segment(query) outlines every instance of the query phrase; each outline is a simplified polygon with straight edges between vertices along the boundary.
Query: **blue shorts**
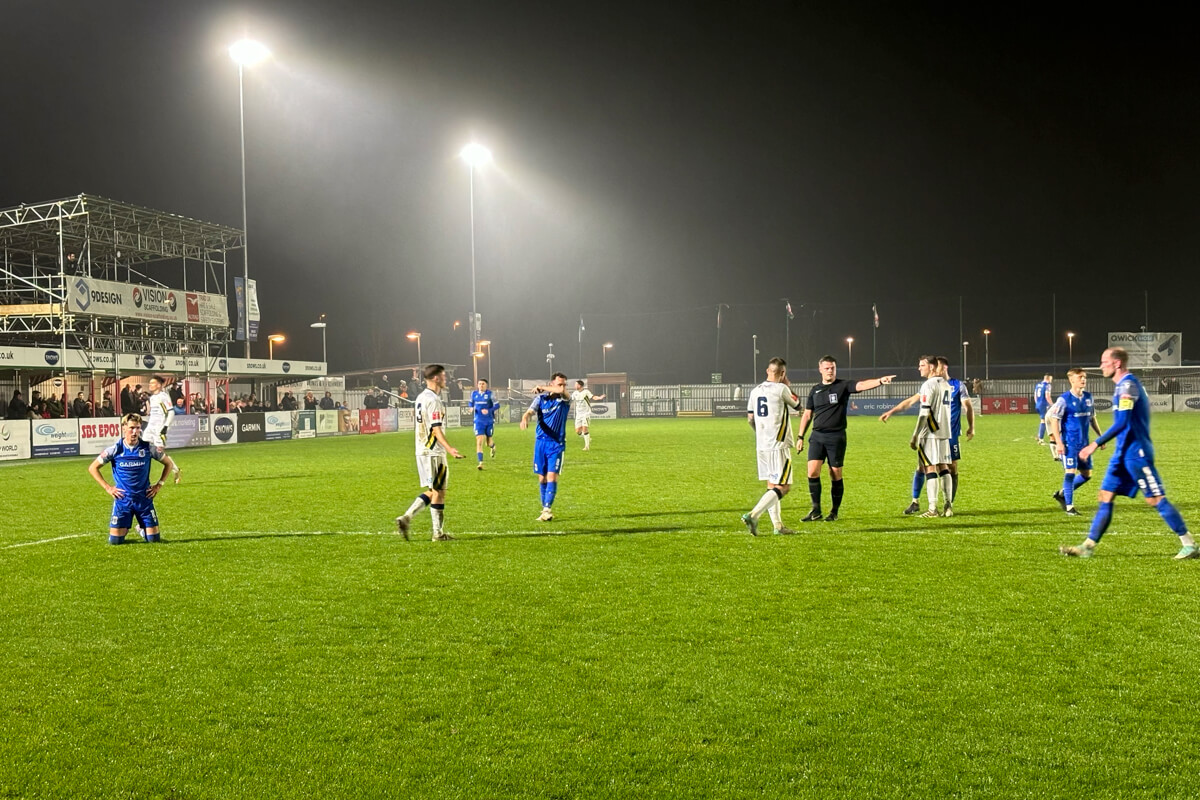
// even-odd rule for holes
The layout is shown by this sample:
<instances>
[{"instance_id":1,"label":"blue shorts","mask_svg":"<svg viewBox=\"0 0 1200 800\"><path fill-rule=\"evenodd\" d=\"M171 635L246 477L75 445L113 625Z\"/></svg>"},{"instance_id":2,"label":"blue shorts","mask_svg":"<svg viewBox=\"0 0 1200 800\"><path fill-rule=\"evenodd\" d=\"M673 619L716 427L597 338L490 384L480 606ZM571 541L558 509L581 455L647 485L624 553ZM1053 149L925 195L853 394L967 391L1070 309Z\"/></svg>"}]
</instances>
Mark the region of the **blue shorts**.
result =
<instances>
[{"instance_id":1,"label":"blue shorts","mask_svg":"<svg viewBox=\"0 0 1200 800\"><path fill-rule=\"evenodd\" d=\"M533 460L533 471L539 475L544 475L550 472L561 473L565 445L560 443L540 439L536 441Z\"/></svg>"},{"instance_id":2,"label":"blue shorts","mask_svg":"<svg viewBox=\"0 0 1200 800\"><path fill-rule=\"evenodd\" d=\"M1065 446L1065 449L1062 461L1064 469L1071 469L1081 471L1091 471L1093 466L1091 458L1080 460L1078 457L1079 451L1087 444L1072 444L1068 442Z\"/></svg>"},{"instance_id":3,"label":"blue shorts","mask_svg":"<svg viewBox=\"0 0 1200 800\"><path fill-rule=\"evenodd\" d=\"M960 445L958 436L953 436L950 440L951 461L956 461L961 460Z\"/></svg>"},{"instance_id":4,"label":"blue shorts","mask_svg":"<svg viewBox=\"0 0 1200 800\"><path fill-rule=\"evenodd\" d=\"M1154 465L1153 460L1138 456L1134 453L1127 453L1123 459L1111 459L1100 490L1134 498L1139 491L1145 497L1165 497L1165 489Z\"/></svg>"},{"instance_id":5,"label":"blue shorts","mask_svg":"<svg viewBox=\"0 0 1200 800\"><path fill-rule=\"evenodd\" d=\"M142 528L153 528L158 527L159 523L152 499L142 494L135 496L128 494L123 498L115 498L110 521L110 528L119 529L127 529L131 527L131 523L135 516Z\"/></svg>"},{"instance_id":6,"label":"blue shorts","mask_svg":"<svg viewBox=\"0 0 1200 800\"><path fill-rule=\"evenodd\" d=\"M489 417L486 421L475 419L474 426L474 432L476 436L483 436L492 437L494 428L494 420Z\"/></svg>"}]
</instances>

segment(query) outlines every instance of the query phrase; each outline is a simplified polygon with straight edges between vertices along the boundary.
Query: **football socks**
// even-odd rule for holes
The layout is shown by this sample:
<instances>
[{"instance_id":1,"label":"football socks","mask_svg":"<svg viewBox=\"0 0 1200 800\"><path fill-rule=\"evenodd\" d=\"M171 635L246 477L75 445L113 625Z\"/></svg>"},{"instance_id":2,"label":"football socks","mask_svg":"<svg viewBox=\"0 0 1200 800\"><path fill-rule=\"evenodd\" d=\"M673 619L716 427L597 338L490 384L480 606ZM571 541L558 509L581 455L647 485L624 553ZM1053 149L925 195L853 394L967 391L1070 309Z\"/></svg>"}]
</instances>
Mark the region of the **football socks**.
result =
<instances>
[{"instance_id":1,"label":"football socks","mask_svg":"<svg viewBox=\"0 0 1200 800\"><path fill-rule=\"evenodd\" d=\"M1098 543L1110 524L1113 511L1113 503L1111 501L1100 503L1092 522L1088 537L1092 541Z\"/></svg>"},{"instance_id":2,"label":"football socks","mask_svg":"<svg viewBox=\"0 0 1200 800\"><path fill-rule=\"evenodd\" d=\"M1182 538L1188 535L1188 530L1187 526L1179 512L1169 501L1166 497L1162 497L1158 502L1156 507L1160 515L1174 533Z\"/></svg>"}]
</instances>

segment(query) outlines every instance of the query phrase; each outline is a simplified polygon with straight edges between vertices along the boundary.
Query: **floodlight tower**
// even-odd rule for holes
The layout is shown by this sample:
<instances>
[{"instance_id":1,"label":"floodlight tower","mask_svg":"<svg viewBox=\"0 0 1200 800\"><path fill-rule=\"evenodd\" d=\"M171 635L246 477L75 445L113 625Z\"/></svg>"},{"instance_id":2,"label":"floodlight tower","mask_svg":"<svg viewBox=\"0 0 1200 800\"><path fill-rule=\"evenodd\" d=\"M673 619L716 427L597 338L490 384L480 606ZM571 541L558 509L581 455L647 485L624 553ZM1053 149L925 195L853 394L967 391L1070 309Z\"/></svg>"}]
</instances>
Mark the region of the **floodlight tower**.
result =
<instances>
[{"instance_id":1,"label":"floodlight tower","mask_svg":"<svg viewBox=\"0 0 1200 800\"><path fill-rule=\"evenodd\" d=\"M327 324L325 321L326 314L321 314L319 321L310 324L310 327L316 329L320 329L322 334L322 346L323 360L326 364L326 370L328 370L326 340L326 334Z\"/></svg>"},{"instance_id":2,"label":"floodlight tower","mask_svg":"<svg viewBox=\"0 0 1200 800\"><path fill-rule=\"evenodd\" d=\"M246 38L236 42L229 47L228 52L238 67L241 158L241 179L243 222L243 280L244 304L243 334L245 341L245 358L250 359L250 323L249 306L248 241L246 173L245 125L244 116L244 68L261 62L271 55L270 51L263 43Z\"/></svg>"},{"instance_id":3,"label":"floodlight tower","mask_svg":"<svg viewBox=\"0 0 1200 800\"><path fill-rule=\"evenodd\" d=\"M470 237L472 304L472 317L470 323L469 350L472 362L474 383L478 384L478 365L473 353L478 352L479 320L476 301L476 263L475 248L474 175L476 168L485 166L493 160L491 150L477 143L469 143L458 154L469 167L470 203Z\"/></svg>"}]
</instances>

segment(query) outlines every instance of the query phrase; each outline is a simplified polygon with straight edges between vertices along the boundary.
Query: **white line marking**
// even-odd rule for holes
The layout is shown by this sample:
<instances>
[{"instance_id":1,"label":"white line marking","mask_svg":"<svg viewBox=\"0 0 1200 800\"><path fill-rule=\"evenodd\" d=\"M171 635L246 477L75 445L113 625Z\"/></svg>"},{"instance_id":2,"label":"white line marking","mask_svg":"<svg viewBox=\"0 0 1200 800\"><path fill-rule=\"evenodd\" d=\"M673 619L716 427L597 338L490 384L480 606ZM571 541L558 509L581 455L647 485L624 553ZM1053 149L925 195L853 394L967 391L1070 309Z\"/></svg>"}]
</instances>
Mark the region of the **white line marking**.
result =
<instances>
[{"instance_id":1,"label":"white line marking","mask_svg":"<svg viewBox=\"0 0 1200 800\"><path fill-rule=\"evenodd\" d=\"M312 536L382 536L399 538L400 533L393 531L211 531L200 534L179 531L178 535L186 537L245 538ZM1000 532L986 532L950 529L938 530L922 527L918 531L923 534L985 537L997 533L1010 536L1071 536L1070 532L1051 530L1015 530ZM543 528L526 530L482 531L456 531L451 534L477 537L500 536L532 536L567 535L568 531ZM46 544L59 541L98 535L89 533L81 533L7 545L0 549L9 549ZM1107 533L1105 538L1146 537L1163 538L1166 531L1125 531ZM902 535L912 535L916 530L898 527L891 530L873 532L879 535L897 534ZM584 533L602 534L606 531L580 531ZM742 532L731 528L728 533Z\"/></svg>"},{"instance_id":2,"label":"white line marking","mask_svg":"<svg viewBox=\"0 0 1200 800\"><path fill-rule=\"evenodd\" d=\"M64 540L78 538L94 535L94 534L83 533L79 534L66 535L42 540L7 545L2 549L10 549L20 547L39 545Z\"/></svg>"}]
</instances>

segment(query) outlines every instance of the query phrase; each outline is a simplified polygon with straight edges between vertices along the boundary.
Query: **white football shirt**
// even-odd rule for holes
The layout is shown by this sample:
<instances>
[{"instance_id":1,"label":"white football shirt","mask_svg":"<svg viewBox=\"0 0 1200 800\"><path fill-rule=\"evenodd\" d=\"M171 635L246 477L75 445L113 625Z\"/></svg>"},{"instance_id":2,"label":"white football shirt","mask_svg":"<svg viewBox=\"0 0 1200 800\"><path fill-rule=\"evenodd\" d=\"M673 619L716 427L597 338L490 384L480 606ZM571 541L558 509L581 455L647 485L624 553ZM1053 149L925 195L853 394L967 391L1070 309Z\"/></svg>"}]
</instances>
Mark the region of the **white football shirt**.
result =
<instances>
[{"instance_id":1,"label":"white football shirt","mask_svg":"<svg viewBox=\"0 0 1200 800\"><path fill-rule=\"evenodd\" d=\"M167 414L172 410L173 404L169 395L164 389L159 391L148 399L148 418L144 424L144 432L153 436L159 435L167 424Z\"/></svg>"},{"instance_id":2,"label":"white football shirt","mask_svg":"<svg viewBox=\"0 0 1200 800\"><path fill-rule=\"evenodd\" d=\"M952 390L948 382L939 376L935 376L927 379L922 386L920 393L920 417L928 416L930 432L925 435L938 439L951 439L951 406Z\"/></svg>"},{"instance_id":3,"label":"white football shirt","mask_svg":"<svg viewBox=\"0 0 1200 800\"><path fill-rule=\"evenodd\" d=\"M570 397L575 409L575 416L576 420L585 419L589 419L591 415L591 401L595 396L589 389L585 388L583 390L571 392Z\"/></svg>"},{"instance_id":4,"label":"white football shirt","mask_svg":"<svg viewBox=\"0 0 1200 800\"><path fill-rule=\"evenodd\" d=\"M434 455L444 455L446 451L434 434L434 429L444 423L446 414L444 406L438 394L427 388L418 395L414 408L415 418L415 438L416 452L417 456Z\"/></svg>"},{"instance_id":5,"label":"white football shirt","mask_svg":"<svg viewBox=\"0 0 1200 800\"><path fill-rule=\"evenodd\" d=\"M793 444L790 420L790 409L799 409L799 401L785 384L766 381L760 384L751 391L748 399L747 412L753 416L758 450L770 450L789 447Z\"/></svg>"}]
</instances>

